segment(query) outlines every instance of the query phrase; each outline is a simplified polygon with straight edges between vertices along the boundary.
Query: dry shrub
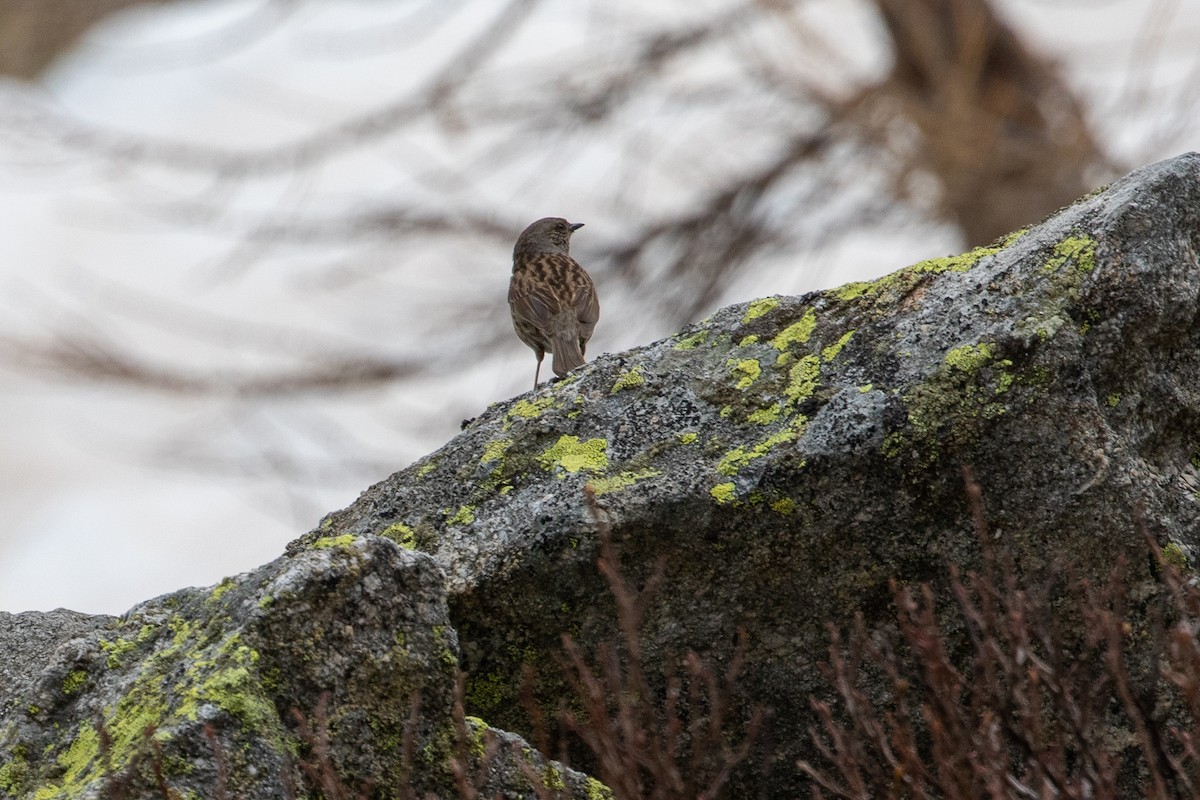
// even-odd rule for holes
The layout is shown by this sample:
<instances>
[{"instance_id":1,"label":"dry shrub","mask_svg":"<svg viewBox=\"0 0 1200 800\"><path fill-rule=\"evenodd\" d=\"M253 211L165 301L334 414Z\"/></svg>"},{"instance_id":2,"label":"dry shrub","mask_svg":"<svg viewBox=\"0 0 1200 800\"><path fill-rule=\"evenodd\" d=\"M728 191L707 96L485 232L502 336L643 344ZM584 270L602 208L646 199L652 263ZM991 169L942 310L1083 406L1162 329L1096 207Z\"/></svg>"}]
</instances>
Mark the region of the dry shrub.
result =
<instances>
[{"instance_id":1,"label":"dry shrub","mask_svg":"<svg viewBox=\"0 0 1200 800\"><path fill-rule=\"evenodd\" d=\"M1135 627L1126 562L1119 562L1104 585L1096 586L1065 565L1054 579L1025 582L1017 575L1010 552L993 545L985 524L980 490L968 470L963 470L982 553L981 570L964 574L949 567L950 604L943 615L932 588L892 585L898 620L892 635L868 632L860 615L847 641L834 629L825 671L838 702L811 701L822 725L811 734L822 765L803 760L798 766L812 780L814 798L916 798L1105 800L1118 797L1195 798L1200 777L1200 649L1195 634L1200 624L1200 590L1165 559L1138 516L1138 527L1154 556L1159 590ZM887 699L867 690L873 675Z\"/></svg>"}]
</instances>

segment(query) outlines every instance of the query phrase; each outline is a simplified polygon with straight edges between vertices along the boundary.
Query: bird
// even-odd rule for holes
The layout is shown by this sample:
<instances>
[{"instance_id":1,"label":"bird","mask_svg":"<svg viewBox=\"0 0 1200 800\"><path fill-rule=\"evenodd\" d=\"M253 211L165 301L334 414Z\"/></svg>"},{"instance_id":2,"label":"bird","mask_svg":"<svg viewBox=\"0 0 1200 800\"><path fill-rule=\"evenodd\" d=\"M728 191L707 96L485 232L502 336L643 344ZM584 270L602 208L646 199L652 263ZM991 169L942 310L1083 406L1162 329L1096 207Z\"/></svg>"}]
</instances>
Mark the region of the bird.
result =
<instances>
[{"instance_id":1,"label":"bird","mask_svg":"<svg viewBox=\"0 0 1200 800\"><path fill-rule=\"evenodd\" d=\"M586 345L592 334L599 317L599 301L591 276L569 255L570 238L584 223L571 223L560 217L547 217L531 223L519 236L514 247L512 273L508 295L514 329L518 337L535 352L536 361L534 389L537 388L542 361L547 351L553 355L552 367L559 379L583 364Z\"/></svg>"}]
</instances>

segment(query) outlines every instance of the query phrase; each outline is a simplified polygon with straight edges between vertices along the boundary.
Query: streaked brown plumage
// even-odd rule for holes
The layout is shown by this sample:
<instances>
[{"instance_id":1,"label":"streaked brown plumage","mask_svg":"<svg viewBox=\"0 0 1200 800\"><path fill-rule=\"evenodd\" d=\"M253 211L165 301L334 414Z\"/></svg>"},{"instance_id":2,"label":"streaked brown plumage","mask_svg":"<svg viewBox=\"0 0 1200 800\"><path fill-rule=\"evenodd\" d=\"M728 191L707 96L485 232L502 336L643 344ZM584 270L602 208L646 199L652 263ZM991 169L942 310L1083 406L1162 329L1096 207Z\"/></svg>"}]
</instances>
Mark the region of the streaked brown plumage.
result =
<instances>
[{"instance_id":1,"label":"streaked brown plumage","mask_svg":"<svg viewBox=\"0 0 1200 800\"><path fill-rule=\"evenodd\" d=\"M520 339L534 351L537 358L534 389L537 385L542 361L546 352L553 353L552 369L560 378L584 363L585 349L599 316L599 305L594 285L589 274L569 256L570 237L583 223L572 224L561 218L543 218L529 225L518 238L513 253L513 267L508 296L515 331Z\"/></svg>"}]
</instances>

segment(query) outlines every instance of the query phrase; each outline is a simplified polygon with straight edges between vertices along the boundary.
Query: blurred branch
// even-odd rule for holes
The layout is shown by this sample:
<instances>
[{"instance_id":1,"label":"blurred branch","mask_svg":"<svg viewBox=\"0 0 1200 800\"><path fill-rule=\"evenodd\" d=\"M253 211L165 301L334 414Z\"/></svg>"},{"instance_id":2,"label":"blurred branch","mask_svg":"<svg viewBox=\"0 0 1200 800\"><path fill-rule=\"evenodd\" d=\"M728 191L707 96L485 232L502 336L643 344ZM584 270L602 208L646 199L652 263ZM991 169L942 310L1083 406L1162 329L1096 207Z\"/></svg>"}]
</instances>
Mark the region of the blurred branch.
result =
<instances>
[{"instance_id":1,"label":"blurred branch","mask_svg":"<svg viewBox=\"0 0 1200 800\"><path fill-rule=\"evenodd\" d=\"M982 244L1019 227L1035 222L1093 189L1095 173L1112 171L1110 163L1091 133L1081 103L1047 58L1033 52L997 14L988 0L873 0L889 35L895 59L890 78L868 92L874 107L891 106L893 119L899 116L911 124L918 137L911 150L909 169L924 170L937 178L942 192L936 212L960 226L969 244Z\"/></svg>"},{"instance_id":2,"label":"blurred branch","mask_svg":"<svg viewBox=\"0 0 1200 800\"><path fill-rule=\"evenodd\" d=\"M107 383L160 392L193 396L207 394L247 397L287 396L307 392L352 392L401 380L417 373L420 366L412 361L373 359L356 352L341 358L327 357L293 370L257 370L240 373L226 370L206 373L186 370L175 366L151 363L101 339L62 332L49 341L37 342L12 338L0 339L0 362L24 371L47 373L83 383Z\"/></svg>"},{"instance_id":3,"label":"blurred branch","mask_svg":"<svg viewBox=\"0 0 1200 800\"><path fill-rule=\"evenodd\" d=\"M70 49L95 23L117 11L139 5L165 2L165 0L89 0L82 2L55 0L0 0L0 74L28 81L34 80L59 56Z\"/></svg>"}]
</instances>

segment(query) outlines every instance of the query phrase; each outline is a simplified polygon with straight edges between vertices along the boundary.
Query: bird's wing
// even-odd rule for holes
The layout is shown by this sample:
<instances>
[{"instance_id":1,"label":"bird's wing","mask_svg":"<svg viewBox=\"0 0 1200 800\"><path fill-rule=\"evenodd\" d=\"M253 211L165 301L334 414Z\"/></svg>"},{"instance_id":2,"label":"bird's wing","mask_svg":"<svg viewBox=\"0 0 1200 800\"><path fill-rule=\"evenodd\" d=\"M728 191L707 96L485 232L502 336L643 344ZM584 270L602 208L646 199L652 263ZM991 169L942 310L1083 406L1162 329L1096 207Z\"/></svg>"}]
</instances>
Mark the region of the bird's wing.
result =
<instances>
[{"instance_id":1,"label":"bird's wing","mask_svg":"<svg viewBox=\"0 0 1200 800\"><path fill-rule=\"evenodd\" d=\"M554 296L544 289L534 285L530 282L514 280L510 286L508 298L513 314L543 327L548 325L558 308L558 304Z\"/></svg>"},{"instance_id":2,"label":"bird's wing","mask_svg":"<svg viewBox=\"0 0 1200 800\"><path fill-rule=\"evenodd\" d=\"M574 300L574 305L581 328L586 331L585 337L589 336L599 318L600 309L597 295L593 283L588 279L577 291Z\"/></svg>"}]
</instances>

